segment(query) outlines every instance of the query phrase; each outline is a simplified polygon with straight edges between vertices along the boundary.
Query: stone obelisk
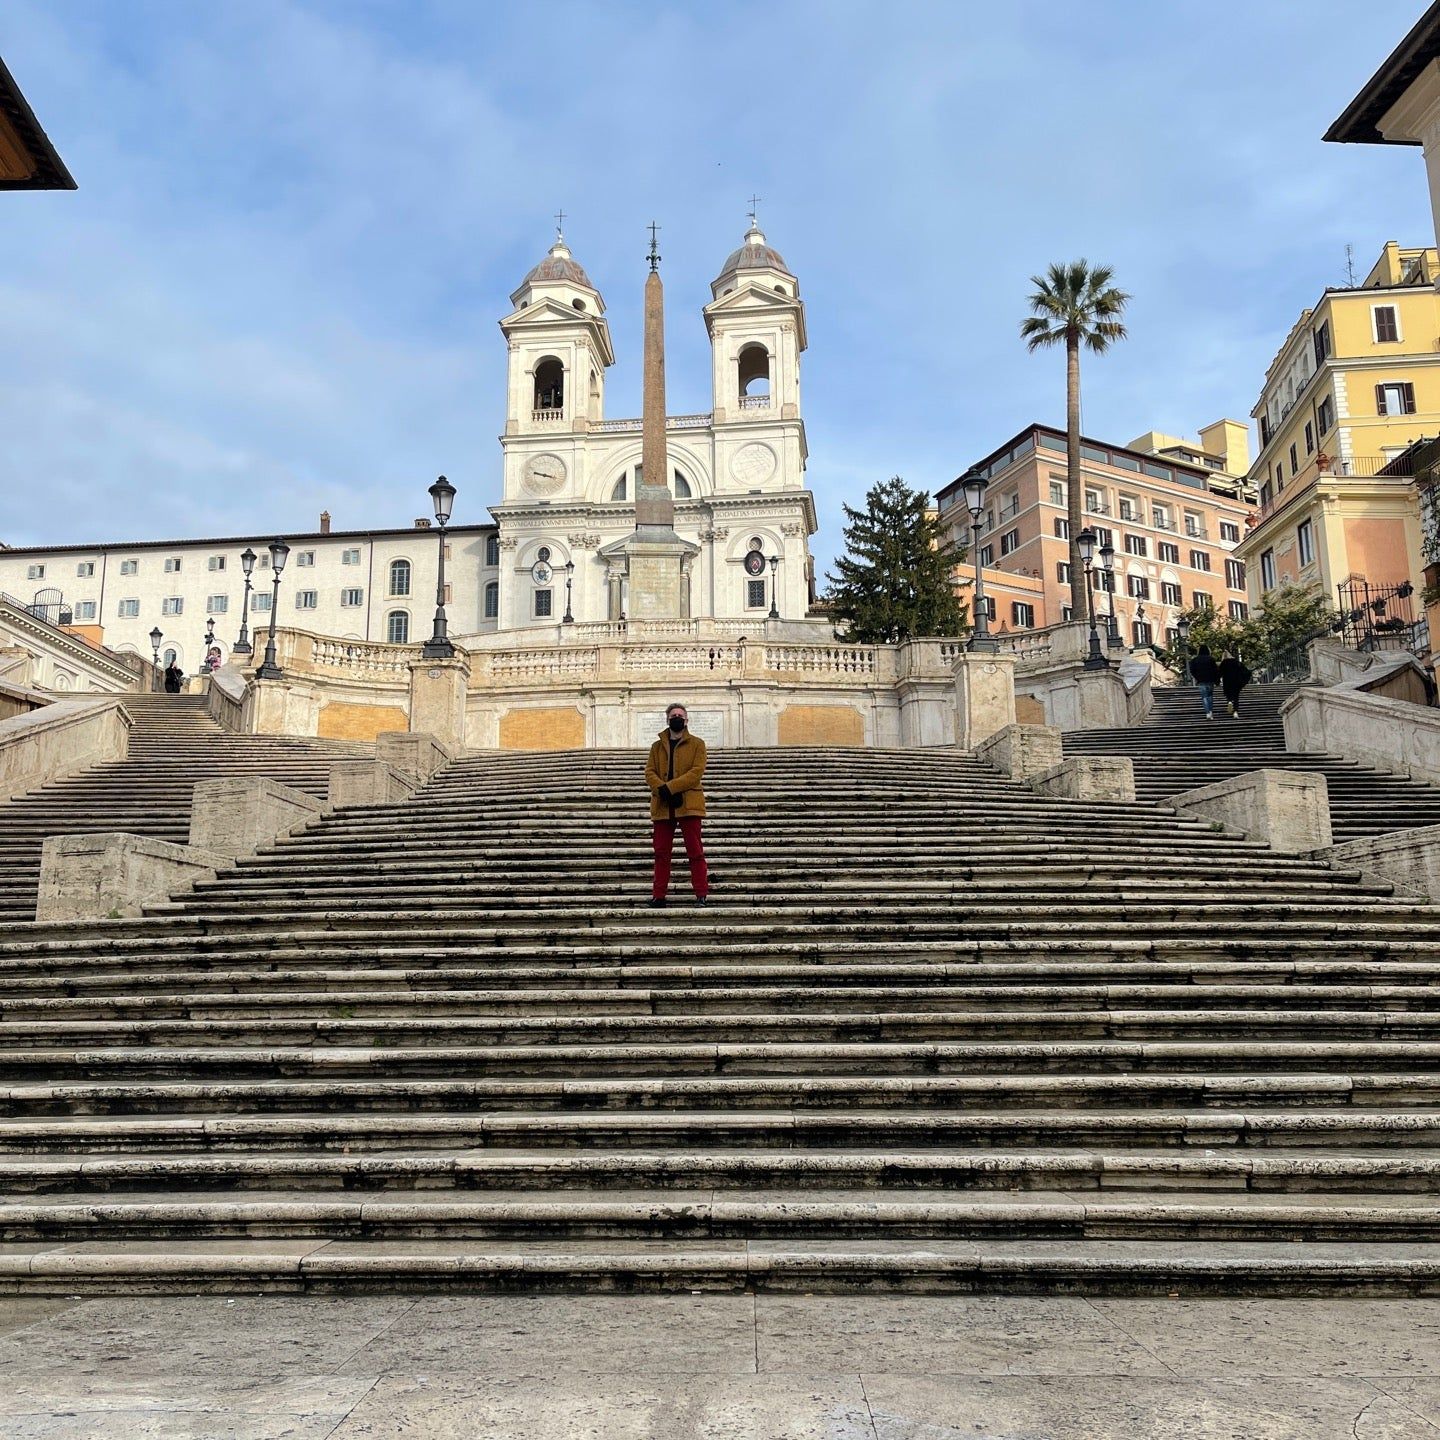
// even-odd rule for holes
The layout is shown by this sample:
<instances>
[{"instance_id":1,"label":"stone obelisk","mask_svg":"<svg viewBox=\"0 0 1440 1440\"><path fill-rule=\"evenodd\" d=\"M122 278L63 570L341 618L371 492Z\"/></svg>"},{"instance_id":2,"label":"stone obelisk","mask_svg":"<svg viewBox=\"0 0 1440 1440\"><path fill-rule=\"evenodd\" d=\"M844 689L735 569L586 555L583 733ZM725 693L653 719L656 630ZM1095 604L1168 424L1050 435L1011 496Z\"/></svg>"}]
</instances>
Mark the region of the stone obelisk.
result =
<instances>
[{"instance_id":1,"label":"stone obelisk","mask_svg":"<svg viewBox=\"0 0 1440 1440\"><path fill-rule=\"evenodd\" d=\"M641 479L636 488L636 528L626 548L628 576L628 615L631 620L675 619L685 616L689 606L684 572L688 556L698 548L680 539L674 529L675 503L670 489L666 431L666 413L663 293L656 242L656 226L651 225L650 270L644 290L644 328Z\"/></svg>"}]
</instances>

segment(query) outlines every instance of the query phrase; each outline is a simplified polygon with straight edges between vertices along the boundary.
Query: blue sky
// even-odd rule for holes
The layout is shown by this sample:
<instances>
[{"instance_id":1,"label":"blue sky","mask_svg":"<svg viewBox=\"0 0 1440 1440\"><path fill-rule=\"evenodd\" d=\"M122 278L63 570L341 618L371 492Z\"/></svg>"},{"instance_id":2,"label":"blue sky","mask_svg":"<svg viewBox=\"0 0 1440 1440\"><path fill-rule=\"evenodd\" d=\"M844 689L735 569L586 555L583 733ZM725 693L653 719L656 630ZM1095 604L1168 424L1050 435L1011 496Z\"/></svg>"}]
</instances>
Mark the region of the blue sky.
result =
<instances>
[{"instance_id":1,"label":"blue sky","mask_svg":"<svg viewBox=\"0 0 1440 1440\"><path fill-rule=\"evenodd\" d=\"M456 520L477 521L498 497L505 354L496 322L564 206L568 241L606 297L619 360L609 380L608 413L638 414L640 301L648 220L663 225L671 411L708 410L708 354L700 308L757 190L765 231L799 277L810 324L803 387L822 568L841 543L841 506L893 472L932 491L1027 422L1063 419L1062 357L1028 354L1016 336L1030 275L1055 259L1106 260L1132 296L1129 341L1086 367L1085 428L1119 442L1152 427L1186 434L1223 414L1246 418L1268 363L1301 308L1344 277L1347 242L1363 275L1384 241L1433 242L1419 150L1322 145L1319 136L1422 11L1421 0L1010 0L1005 4L799 0L518 5L458 0L7 0L0 50L81 186L76 194L8 195L0 278L0 538L17 545L308 529L326 507L339 527L404 524L427 509L426 485L442 470L460 487Z\"/></svg>"}]
</instances>

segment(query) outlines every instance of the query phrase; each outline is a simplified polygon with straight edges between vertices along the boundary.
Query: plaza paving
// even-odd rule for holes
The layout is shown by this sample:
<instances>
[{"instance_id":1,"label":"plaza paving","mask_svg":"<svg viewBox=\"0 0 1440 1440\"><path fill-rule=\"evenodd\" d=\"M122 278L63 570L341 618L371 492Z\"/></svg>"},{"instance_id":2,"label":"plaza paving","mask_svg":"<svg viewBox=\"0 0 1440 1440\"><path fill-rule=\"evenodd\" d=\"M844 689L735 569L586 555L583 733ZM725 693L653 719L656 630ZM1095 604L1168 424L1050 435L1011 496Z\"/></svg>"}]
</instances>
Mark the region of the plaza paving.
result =
<instances>
[{"instance_id":1,"label":"plaza paving","mask_svg":"<svg viewBox=\"0 0 1440 1440\"><path fill-rule=\"evenodd\" d=\"M1138 1440L1149 1436L1197 1440L1431 1440L1440 1434L1440 1300L1329 1301L680 1295L623 1297L124 1298L0 1300L0 1436L15 1440L471 1440L915 1440Z\"/></svg>"}]
</instances>

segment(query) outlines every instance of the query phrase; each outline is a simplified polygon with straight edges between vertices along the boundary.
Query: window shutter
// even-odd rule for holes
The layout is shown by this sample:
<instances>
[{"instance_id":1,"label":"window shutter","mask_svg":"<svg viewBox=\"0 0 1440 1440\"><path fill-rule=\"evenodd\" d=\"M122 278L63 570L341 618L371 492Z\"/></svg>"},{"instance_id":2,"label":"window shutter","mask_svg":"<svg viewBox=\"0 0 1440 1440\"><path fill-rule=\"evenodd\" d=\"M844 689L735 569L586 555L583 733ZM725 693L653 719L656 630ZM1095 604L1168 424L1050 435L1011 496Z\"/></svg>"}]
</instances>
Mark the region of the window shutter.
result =
<instances>
[{"instance_id":1,"label":"window shutter","mask_svg":"<svg viewBox=\"0 0 1440 1440\"><path fill-rule=\"evenodd\" d=\"M1412 415L1416 411L1414 387L1412 382L1404 382L1402 389L1404 408L1403 413Z\"/></svg>"},{"instance_id":2,"label":"window shutter","mask_svg":"<svg viewBox=\"0 0 1440 1440\"><path fill-rule=\"evenodd\" d=\"M1383 385L1377 384L1375 388L1377 415L1383 415L1387 414L1385 397Z\"/></svg>"}]
</instances>

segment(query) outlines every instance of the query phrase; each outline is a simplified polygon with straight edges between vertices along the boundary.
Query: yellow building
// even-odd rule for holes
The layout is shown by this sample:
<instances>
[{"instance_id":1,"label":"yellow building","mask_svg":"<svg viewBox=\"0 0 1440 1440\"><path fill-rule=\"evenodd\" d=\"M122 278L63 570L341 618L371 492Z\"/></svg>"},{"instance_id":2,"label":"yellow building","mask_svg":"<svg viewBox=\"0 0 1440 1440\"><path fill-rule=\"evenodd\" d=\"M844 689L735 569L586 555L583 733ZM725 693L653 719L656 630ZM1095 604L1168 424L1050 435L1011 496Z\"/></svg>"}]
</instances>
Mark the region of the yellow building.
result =
<instances>
[{"instance_id":1,"label":"yellow building","mask_svg":"<svg viewBox=\"0 0 1440 1440\"><path fill-rule=\"evenodd\" d=\"M1252 605L1267 591L1288 583L1316 584L1343 609L1352 586L1382 587L1420 580L1421 529L1413 482L1403 457L1413 440L1440 433L1440 299L1435 288L1440 262L1436 248L1404 249L1390 241L1361 285L1327 289L1313 307L1303 312L1270 367L1254 414L1260 431L1260 449L1249 475L1260 502L1238 552L1246 563Z\"/></svg>"}]
</instances>

